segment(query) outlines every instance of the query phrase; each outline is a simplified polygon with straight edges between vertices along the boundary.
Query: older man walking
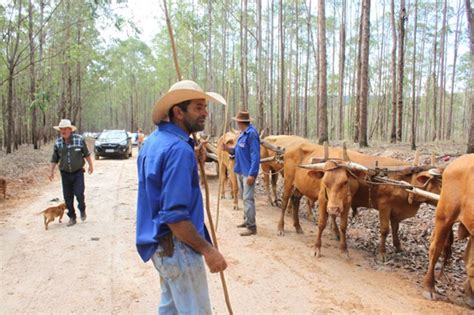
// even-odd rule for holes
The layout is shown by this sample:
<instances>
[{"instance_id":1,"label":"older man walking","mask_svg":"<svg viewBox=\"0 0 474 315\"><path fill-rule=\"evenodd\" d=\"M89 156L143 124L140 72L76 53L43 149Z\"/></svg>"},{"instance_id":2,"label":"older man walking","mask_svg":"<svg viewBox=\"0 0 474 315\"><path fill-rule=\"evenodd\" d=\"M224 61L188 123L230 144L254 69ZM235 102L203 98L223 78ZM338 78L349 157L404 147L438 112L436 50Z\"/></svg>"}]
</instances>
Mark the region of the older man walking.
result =
<instances>
[{"instance_id":1,"label":"older man walking","mask_svg":"<svg viewBox=\"0 0 474 315\"><path fill-rule=\"evenodd\" d=\"M84 159L88 164L88 173L92 174L94 169L91 157L85 141L82 136L75 133L76 127L72 125L70 120L66 119L62 119L58 126L52 127L61 134L56 140L50 165L50 171L49 178L51 181L54 177L54 171L59 162L59 168L61 175L63 195L68 211L68 215L70 219L66 226L71 226L76 224L76 215L74 207L74 196L76 197L81 216L82 222L87 218L84 192L85 188L84 179Z\"/></svg>"}]
</instances>

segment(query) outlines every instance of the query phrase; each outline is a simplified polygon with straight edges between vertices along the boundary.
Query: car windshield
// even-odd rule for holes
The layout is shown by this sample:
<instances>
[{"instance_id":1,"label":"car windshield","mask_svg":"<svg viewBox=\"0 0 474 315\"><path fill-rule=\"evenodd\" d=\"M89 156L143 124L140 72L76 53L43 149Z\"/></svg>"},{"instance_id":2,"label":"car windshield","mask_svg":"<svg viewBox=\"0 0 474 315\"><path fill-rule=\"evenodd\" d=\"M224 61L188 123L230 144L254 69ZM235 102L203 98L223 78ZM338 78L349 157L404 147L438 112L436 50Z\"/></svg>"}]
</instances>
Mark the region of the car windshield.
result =
<instances>
[{"instance_id":1,"label":"car windshield","mask_svg":"<svg viewBox=\"0 0 474 315\"><path fill-rule=\"evenodd\" d=\"M98 139L100 141L114 141L112 140L119 141L126 140L127 137L125 132L123 131L105 131L101 133Z\"/></svg>"}]
</instances>

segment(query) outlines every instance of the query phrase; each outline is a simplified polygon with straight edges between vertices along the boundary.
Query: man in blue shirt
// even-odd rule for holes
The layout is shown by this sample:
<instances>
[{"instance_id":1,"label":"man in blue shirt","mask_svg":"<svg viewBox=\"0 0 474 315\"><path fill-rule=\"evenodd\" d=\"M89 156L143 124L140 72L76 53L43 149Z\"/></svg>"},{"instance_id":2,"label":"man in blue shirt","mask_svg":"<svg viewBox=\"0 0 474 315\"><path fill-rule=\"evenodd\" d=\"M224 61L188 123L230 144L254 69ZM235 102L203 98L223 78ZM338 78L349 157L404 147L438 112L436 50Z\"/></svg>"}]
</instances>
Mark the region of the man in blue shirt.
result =
<instances>
[{"instance_id":1,"label":"man in blue shirt","mask_svg":"<svg viewBox=\"0 0 474 315\"><path fill-rule=\"evenodd\" d=\"M256 223L256 215L254 194L255 188L255 181L259 171L260 155L260 141L258 132L251 123L252 119L247 111L240 111L237 116L232 119L236 121L241 133L234 148L224 147L224 149L232 154L235 154L235 165L234 170L237 175L239 186L240 194L244 202L244 222L237 227L246 228L244 232L240 233L241 236L248 236L256 234L257 230Z\"/></svg>"},{"instance_id":2,"label":"man in blue shirt","mask_svg":"<svg viewBox=\"0 0 474 315\"><path fill-rule=\"evenodd\" d=\"M193 140L189 137L191 133L203 130L208 113L207 104L208 100L225 104L225 100L220 95L210 92L206 93L193 81L184 80L175 83L165 95L155 104L153 112L153 121L160 127L150 135L140 151L137 163L139 184L138 195L136 233L136 244L139 255L146 262L151 259L160 275L162 292L158 314L211 314L206 274L202 255L212 273L223 271L227 266L226 261L217 249L212 245L204 223L203 201L199 185L199 179Z\"/></svg>"}]
</instances>

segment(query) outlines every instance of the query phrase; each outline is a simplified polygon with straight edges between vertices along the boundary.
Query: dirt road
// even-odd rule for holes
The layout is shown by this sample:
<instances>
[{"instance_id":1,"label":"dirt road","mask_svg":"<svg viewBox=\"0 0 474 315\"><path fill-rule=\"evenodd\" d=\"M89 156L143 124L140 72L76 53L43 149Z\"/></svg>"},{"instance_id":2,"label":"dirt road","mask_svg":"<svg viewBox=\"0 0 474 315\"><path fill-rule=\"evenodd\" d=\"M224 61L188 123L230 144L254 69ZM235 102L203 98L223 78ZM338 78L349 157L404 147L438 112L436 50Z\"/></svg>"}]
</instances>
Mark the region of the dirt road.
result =
<instances>
[{"instance_id":1,"label":"dirt road","mask_svg":"<svg viewBox=\"0 0 474 315\"><path fill-rule=\"evenodd\" d=\"M137 182L136 177L136 159L96 161L94 175L86 175L86 201L88 208L88 220L66 228L67 217L62 223L53 222L45 232L41 216L36 214L48 206L48 200L62 196L58 177L54 182L39 188L36 196L27 200L0 202L0 235L1 301L0 312L4 314L35 313L155 314L160 294L159 278L151 263L142 263L134 247ZM223 200L219 228L219 245L229 264L226 275L235 314L375 313L469 313L468 309L443 302L428 302L421 297L421 291L414 281L402 273L368 269L367 253L349 247L351 259L347 260L339 256L337 245L328 232L323 238L323 256L317 259L312 256L316 227L308 222L302 222L305 235L298 235L292 231L290 216L286 219L287 232L285 237L278 237L275 232L280 210L267 205L266 197L260 194L257 198L258 236L246 238L238 236L239 229L234 226L241 222L242 212L232 210L231 200ZM208 274L213 311L222 315L226 312L219 276ZM210 176L211 206L215 210L217 185L216 177Z\"/></svg>"}]
</instances>

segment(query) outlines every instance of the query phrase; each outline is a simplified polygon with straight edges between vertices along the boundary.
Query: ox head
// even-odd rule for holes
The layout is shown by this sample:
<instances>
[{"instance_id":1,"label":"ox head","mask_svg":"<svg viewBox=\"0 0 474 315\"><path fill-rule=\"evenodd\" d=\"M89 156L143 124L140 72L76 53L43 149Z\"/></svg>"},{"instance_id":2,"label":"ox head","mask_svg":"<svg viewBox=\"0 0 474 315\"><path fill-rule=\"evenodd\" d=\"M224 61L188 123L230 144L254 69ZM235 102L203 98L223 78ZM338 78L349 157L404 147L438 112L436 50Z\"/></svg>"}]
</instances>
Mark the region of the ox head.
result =
<instances>
[{"instance_id":1,"label":"ox head","mask_svg":"<svg viewBox=\"0 0 474 315\"><path fill-rule=\"evenodd\" d=\"M411 185L426 191L437 194L440 194L441 190L442 180L442 169L436 167L436 159L433 153L431 156L431 169L414 173L412 174ZM424 202L429 201L424 197L409 193L408 201L411 205L414 202ZM418 166L419 162L419 152L416 150L413 166Z\"/></svg>"},{"instance_id":2,"label":"ox head","mask_svg":"<svg viewBox=\"0 0 474 315\"><path fill-rule=\"evenodd\" d=\"M355 193L358 187L358 179L365 177L368 171L366 167L356 163L344 161L329 160L323 163L300 165L301 168L309 169L308 175L321 181L320 192L320 200L324 198L327 202L327 210L329 214L336 215L341 215L344 209L350 206L352 202L352 197Z\"/></svg>"}]
</instances>

